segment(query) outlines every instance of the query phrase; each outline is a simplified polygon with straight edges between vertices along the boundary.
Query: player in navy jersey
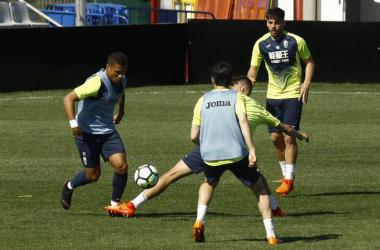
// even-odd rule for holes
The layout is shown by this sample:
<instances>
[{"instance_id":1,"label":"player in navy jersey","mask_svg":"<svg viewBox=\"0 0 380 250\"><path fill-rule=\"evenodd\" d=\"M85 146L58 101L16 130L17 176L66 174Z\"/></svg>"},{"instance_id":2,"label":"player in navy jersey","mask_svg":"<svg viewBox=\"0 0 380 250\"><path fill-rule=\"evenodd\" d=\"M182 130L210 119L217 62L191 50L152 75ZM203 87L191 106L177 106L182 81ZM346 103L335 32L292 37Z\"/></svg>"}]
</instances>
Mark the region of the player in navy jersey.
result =
<instances>
[{"instance_id":1,"label":"player in navy jersey","mask_svg":"<svg viewBox=\"0 0 380 250\"><path fill-rule=\"evenodd\" d=\"M254 86L258 70L262 60L264 59L269 78L267 96L267 104L266 109L283 123L291 125L295 130L299 130L303 103L306 103L308 99L309 89L315 66L314 62L309 51L305 41L300 37L284 30L285 24L284 18L286 14L281 8L272 8L267 11L266 15L267 25L269 32L260 38L255 44L253 50L250 68L247 75L251 80ZM298 147L296 138L283 133L275 127L269 126L268 127L278 160L282 169L282 185L275 191L280 194L286 195L294 189L294 180L296 163L298 152ZM301 80L302 70L300 62L302 60L306 64L304 81Z\"/></svg>"},{"instance_id":2,"label":"player in navy jersey","mask_svg":"<svg viewBox=\"0 0 380 250\"><path fill-rule=\"evenodd\" d=\"M70 122L70 124L84 169L77 174L74 178L65 182L62 190L61 203L64 209L69 209L71 205L72 196L74 189L97 181L101 175L100 160L100 155L105 161L109 161L115 170L112 184L113 188L111 200L111 206L116 207L119 203L127 183L128 173L128 165L125 151L122 140L116 130L115 124L119 124L124 115L125 91L127 82L125 76L128 64L128 59L122 52L115 52L108 57L106 68L101 70L87 79L84 84L76 88L63 98L65 111ZM79 101L78 110L75 117L75 102ZM118 105L118 113L114 115L115 105Z\"/></svg>"}]
</instances>

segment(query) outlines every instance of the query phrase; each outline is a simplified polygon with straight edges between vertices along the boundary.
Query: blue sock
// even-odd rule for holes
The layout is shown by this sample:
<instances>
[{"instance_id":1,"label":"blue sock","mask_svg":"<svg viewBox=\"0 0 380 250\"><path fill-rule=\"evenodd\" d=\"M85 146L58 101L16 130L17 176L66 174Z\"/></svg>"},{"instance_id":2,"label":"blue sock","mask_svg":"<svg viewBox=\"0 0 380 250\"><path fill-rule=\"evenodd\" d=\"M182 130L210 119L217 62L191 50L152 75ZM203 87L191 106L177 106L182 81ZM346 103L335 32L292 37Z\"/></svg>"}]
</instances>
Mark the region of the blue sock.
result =
<instances>
[{"instance_id":1,"label":"blue sock","mask_svg":"<svg viewBox=\"0 0 380 250\"><path fill-rule=\"evenodd\" d=\"M87 178L86 176L86 172L87 171L83 170L79 172L70 182L73 188L74 188L85 185L91 183Z\"/></svg>"},{"instance_id":2,"label":"blue sock","mask_svg":"<svg viewBox=\"0 0 380 250\"><path fill-rule=\"evenodd\" d=\"M123 174L119 174L115 172L113 179L113 184L112 182L113 188L112 196L111 200L115 202L120 202L122 196L127 183L128 175L128 173Z\"/></svg>"}]
</instances>

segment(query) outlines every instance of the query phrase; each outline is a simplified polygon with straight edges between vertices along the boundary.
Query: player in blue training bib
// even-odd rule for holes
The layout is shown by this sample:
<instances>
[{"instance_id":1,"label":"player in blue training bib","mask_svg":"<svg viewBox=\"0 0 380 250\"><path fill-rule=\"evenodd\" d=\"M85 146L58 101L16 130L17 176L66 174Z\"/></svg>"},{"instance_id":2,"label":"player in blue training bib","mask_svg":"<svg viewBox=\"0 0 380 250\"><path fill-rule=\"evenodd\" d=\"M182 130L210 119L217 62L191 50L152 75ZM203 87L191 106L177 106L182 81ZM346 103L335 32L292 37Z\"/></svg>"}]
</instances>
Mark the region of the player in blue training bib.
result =
<instances>
[{"instance_id":1,"label":"player in blue training bib","mask_svg":"<svg viewBox=\"0 0 380 250\"><path fill-rule=\"evenodd\" d=\"M65 96L64 101L64 105L65 111L70 121L70 124L84 169L77 174L74 178L65 182L62 190L61 203L64 209L68 210L71 206L71 200L74 189L97 181L101 175L100 156L106 161L110 162L115 171L112 183L113 189L111 200L111 206L106 206L106 210L116 208L119 204L127 183L128 175L128 166L125 149L122 141L116 129L115 124L119 124L124 115L125 91L127 82L125 76L128 64L128 59L122 52L115 52L108 57L106 68L101 70L87 79L84 84L76 88ZM79 101L78 111L75 117L75 102ZM114 115L114 110L118 104L118 114Z\"/></svg>"}]
</instances>

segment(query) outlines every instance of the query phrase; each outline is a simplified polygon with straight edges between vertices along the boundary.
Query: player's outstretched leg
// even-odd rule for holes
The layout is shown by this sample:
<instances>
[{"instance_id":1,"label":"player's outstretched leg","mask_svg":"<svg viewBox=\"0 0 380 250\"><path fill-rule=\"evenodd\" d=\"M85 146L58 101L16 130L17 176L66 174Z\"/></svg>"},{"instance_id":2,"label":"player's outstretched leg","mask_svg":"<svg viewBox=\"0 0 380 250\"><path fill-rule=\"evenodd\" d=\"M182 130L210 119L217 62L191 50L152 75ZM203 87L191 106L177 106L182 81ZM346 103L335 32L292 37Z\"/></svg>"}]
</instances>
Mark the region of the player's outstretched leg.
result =
<instances>
[{"instance_id":1,"label":"player's outstretched leg","mask_svg":"<svg viewBox=\"0 0 380 250\"><path fill-rule=\"evenodd\" d=\"M138 207L146 202L151 199L159 195L164 191L165 191L168 186L178 180L193 173L193 171L185 164L183 160L180 160L173 168L159 178L158 183L153 187L149 189L146 189L142 192L133 200L127 203L123 203L118 206L114 207L110 206L105 207L105 211L106 210L110 216L115 216L132 217L135 211Z\"/></svg>"}]
</instances>

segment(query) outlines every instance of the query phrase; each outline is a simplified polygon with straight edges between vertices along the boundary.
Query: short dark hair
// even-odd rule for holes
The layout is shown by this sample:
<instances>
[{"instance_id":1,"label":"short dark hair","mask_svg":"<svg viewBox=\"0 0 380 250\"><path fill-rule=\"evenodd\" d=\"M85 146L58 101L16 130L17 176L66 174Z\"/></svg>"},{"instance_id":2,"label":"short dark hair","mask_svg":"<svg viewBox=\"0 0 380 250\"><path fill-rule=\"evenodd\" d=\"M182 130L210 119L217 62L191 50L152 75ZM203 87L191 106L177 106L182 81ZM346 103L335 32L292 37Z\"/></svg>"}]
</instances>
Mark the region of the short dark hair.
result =
<instances>
[{"instance_id":1,"label":"short dark hair","mask_svg":"<svg viewBox=\"0 0 380 250\"><path fill-rule=\"evenodd\" d=\"M244 75L240 75L242 76L233 77L232 79L231 86L236 84L240 81L242 83L240 83L247 93L248 97L251 94L252 90L252 83L250 79L246 76Z\"/></svg>"},{"instance_id":2,"label":"short dark hair","mask_svg":"<svg viewBox=\"0 0 380 250\"><path fill-rule=\"evenodd\" d=\"M128 64L128 60L125 54L121 52L114 52L108 57L107 64L111 65L112 66L116 64L118 64L122 66L126 66Z\"/></svg>"},{"instance_id":3,"label":"short dark hair","mask_svg":"<svg viewBox=\"0 0 380 250\"><path fill-rule=\"evenodd\" d=\"M211 76L214 80L216 85L219 86L223 86L228 87L231 81L232 77L232 65L227 62L221 62L213 66L210 70Z\"/></svg>"},{"instance_id":4,"label":"short dark hair","mask_svg":"<svg viewBox=\"0 0 380 250\"><path fill-rule=\"evenodd\" d=\"M267 11L265 16L266 20L271 19L284 21L285 13L285 11L280 8L276 7L275 7L273 8L272 8Z\"/></svg>"}]
</instances>

